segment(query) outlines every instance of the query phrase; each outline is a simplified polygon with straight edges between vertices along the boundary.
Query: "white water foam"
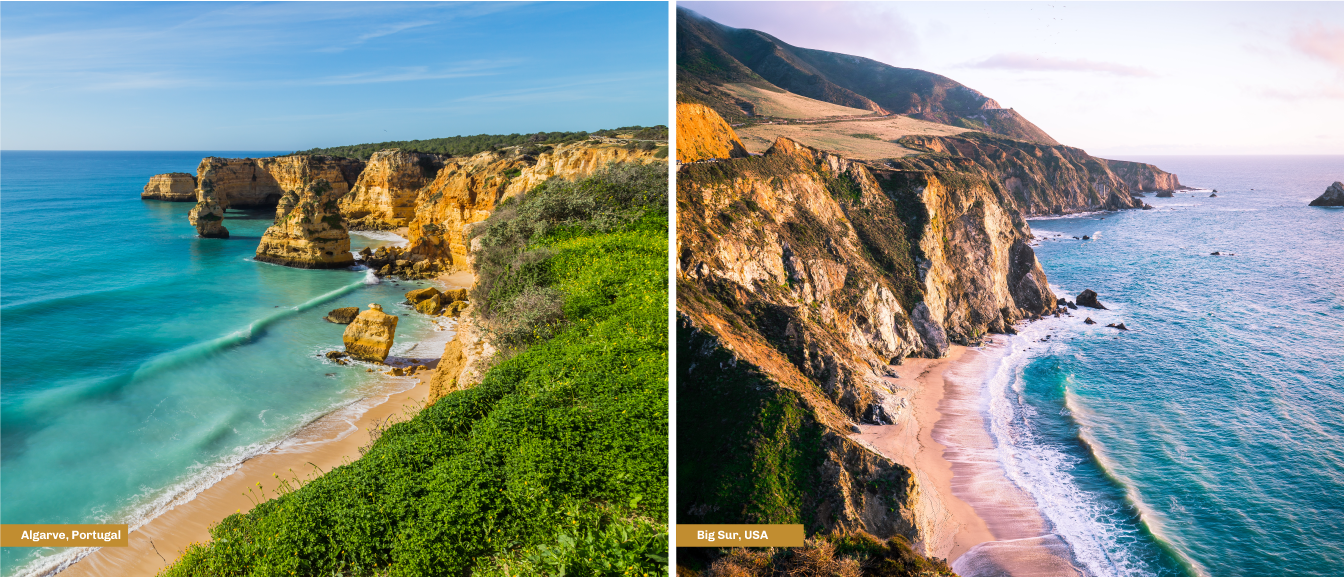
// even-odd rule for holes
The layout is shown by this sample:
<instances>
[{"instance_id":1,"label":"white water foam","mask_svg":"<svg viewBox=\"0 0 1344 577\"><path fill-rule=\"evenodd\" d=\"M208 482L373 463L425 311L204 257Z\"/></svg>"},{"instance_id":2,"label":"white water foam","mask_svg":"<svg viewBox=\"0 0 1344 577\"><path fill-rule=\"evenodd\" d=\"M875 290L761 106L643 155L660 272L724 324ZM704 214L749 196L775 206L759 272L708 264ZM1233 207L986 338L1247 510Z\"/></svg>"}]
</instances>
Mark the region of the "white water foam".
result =
<instances>
[{"instance_id":1,"label":"white water foam","mask_svg":"<svg viewBox=\"0 0 1344 577\"><path fill-rule=\"evenodd\" d=\"M350 231L350 234L359 236L373 240L389 242L393 243L392 246L400 247L404 247L409 244L409 240L395 233L388 231Z\"/></svg>"}]
</instances>

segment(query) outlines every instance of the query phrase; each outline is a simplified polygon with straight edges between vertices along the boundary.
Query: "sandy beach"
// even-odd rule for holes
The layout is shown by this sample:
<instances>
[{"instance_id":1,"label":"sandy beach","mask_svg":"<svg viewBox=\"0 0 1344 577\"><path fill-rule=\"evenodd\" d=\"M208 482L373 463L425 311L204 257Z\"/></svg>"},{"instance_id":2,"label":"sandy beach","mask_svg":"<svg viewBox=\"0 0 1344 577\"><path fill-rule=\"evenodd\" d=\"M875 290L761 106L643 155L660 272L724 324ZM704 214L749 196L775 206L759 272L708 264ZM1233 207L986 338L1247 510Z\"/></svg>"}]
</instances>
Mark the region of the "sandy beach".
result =
<instances>
[{"instance_id":1,"label":"sandy beach","mask_svg":"<svg viewBox=\"0 0 1344 577\"><path fill-rule=\"evenodd\" d=\"M854 438L871 446L888 457L915 470L920 483L940 497L952 522L939 530L952 534L950 542L926 544L928 555L944 555L960 575L1065 576L1081 574L1070 564L1068 549L1060 538L1050 532L1033 499L1005 477L982 412L982 393L987 379L992 375L1007 348L1001 337L986 346L975 348L954 346L944 359L910 359L896 368L898 376L891 384L909 392L912 407L908 417L902 416L894 425L864 425Z\"/></svg>"},{"instance_id":2,"label":"sandy beach","mask_svg":"<svg viewBox=\"0 0 1344 577\"><path fill-rule=\"evenodd\" d=\"M320 418L306 426L275 449L247 460L233 473L130 533L128 547L100 548L62 571L61 576L83 577L152 576L171 564L190 543L209 541L209 527L231 514L252 509L259 484L268 499L274 497L279 477L294 483L295 478L306 482L318 474L359 458L359 449L369 443L369 429L389 419L396 422L408 419L423 406L430 393L430 382L442 350L424 352L435 357L416 359L432 370L417 372L414 377L387 377L382 384L382 391ZM470 273L460 272L435 279L448 288L470 287L473 279ZM388 358L390 363L405 364L403 359Z\"/></svg>"}]
</instances>

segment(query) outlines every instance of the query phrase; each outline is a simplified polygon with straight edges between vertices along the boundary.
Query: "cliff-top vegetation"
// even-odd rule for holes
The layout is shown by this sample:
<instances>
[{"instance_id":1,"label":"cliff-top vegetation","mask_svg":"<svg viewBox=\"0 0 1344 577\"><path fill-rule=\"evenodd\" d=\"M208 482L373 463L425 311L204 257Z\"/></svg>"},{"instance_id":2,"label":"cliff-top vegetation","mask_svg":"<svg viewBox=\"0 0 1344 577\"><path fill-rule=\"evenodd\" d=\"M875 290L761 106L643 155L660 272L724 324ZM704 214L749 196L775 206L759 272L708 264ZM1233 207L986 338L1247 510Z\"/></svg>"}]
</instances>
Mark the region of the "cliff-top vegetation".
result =
<instances>
[{"instance_id":1,"label":"cliff-top vegetation","mask_svg":"<svg viewBox=\"0 0 1344 577\"><path fill-rule=\"evenodd\" d=\"M585 131L563 132L542 132L527 134L490 135L485 134L439 138L422 140L394 141L309 149L293 153L307 155L325 155L368 160L373 153L386 149L398 148L408 152L433 153L454 156L469 156L488 150L518 146L545 146L585 140L594 136L615 137L622 134L638 140L668 140L668 127L661 125L651 127L633 126L600 130L590 133Z\"/></svg>"},{"instance_id":2,"label":"cliff-top vegetation","mask_svg":"<svg viewBox=\"0 0 1344 577\"><path fill-rule=\"evenodd\" d=\"M666 575L668 547L667 217L665 166L612 169L574 183L548 182L496 213L484 229L496 249L487 266L493 278L488 296L473 292L472 301L494 304L507 317L519 295L541 291L556 299L553 317L523 320L526 345L501 355L477 387L447 394L409 420L386 429L358 460L336 468L298 488L287 487L249 512L231 515L211 529L211 542L191 546L163 575Z\"/></svg>"}]
</instances>

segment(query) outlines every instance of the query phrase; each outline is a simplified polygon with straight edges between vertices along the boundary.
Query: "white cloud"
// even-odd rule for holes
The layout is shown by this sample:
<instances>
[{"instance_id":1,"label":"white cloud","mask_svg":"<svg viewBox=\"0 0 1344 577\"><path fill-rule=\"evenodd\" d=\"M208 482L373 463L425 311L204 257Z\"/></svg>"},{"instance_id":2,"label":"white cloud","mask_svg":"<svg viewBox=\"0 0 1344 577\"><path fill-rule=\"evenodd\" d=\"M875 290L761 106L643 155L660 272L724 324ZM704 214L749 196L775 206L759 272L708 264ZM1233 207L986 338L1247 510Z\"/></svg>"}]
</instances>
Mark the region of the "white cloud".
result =
<instances>
[{"instance_id":1,"label":"white cloud","mask_svg":"<svg viewBox=\"0 0 1344 577\"><path fill-rule=\"evenodd\" d=\"M1149 70L1141 67L1084 59L1070 59L1047 56L1015 53L1007 53L994 55L982 61L965 64L961 66L972 68L1030 71L1096 72L1120 76L1137 77L1155 77L1159 75Z\"/></svg>"}]
</instances>

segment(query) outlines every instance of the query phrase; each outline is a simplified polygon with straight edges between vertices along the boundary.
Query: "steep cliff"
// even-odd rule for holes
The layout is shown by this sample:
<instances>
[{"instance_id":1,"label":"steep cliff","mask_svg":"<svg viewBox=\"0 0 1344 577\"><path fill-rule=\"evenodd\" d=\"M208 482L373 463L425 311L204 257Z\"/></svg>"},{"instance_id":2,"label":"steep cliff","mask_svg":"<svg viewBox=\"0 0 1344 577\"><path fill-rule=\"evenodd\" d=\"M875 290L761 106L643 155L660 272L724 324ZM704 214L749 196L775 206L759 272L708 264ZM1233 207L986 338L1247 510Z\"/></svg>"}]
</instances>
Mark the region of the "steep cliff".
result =
<instances>
[{"instance_id":1,"label":"steep cliff","mask_svg":"<svg viewBox=\"0 0 1344 577\"><path fill-rule=\"evenodd\" d=\"M1028 216L1136 208L1144 208L1144 202L1131 196L1131 184L1110 169L1112 161L1096 158L1077 148L1057 145L1041 145L979 132L968 132L953 136L910 136L899 139L898 143L922 154L887 160L886 164L896 169L958 172L980 175L1021 213ZM1144 164L1155 172L1149 178L1168 178L1174 182L1176 177ZM1144 172L1135 167L1128 174L1137 181Z\"/></svg>"},{"instance_id":2,"label":"steep cliff","mask_svg":"<svg viewBox=\"0 0 1344 577\"><path fill-rule=\"evenodd\" d=\"M197 200L195 191L196 187L195 177L186 173L168 173L153 175L144 188L141 198L178 202L193 202Z\"/></svg>"},{"instance_id":3,"label":"steep cliff","mask_svg":"<svg viewBox=\"0 0 1344 577\"><path fill-rule=\"evenodd\" d=\"M256 260L300 268L338 268L350 266L355 262L350 251L349 235L339 211L338 202L342 194L325 179L319 179L303 187L301 192L290 191L285 193L278 203L274 225L268 228L262 238L255 256Z\"/></svg>"},{"instance_id":4,"label":"steep cliff","mask_svg":"<svg viewBox=\"0 0 1344 577\"><path fill-rule=\"evenodd\" d=\"M718 158L738 158L750 156L744 146L728 125L720 116L704 105L692 103L677 103L677 161L682 162L693 162L705 159Z\"/></svg>"},{"instance_id":5,"label":"steep cliff","mask_svg":"<svg viewBox=\"0 0 1344 577\"><path fill-rule=\"evenodd\" d=\"M1148 192L1181 190L1189 188L1180 183L1177 175L1165 172L1150 164L1129 161L1111 160L1104 160L1113 173L1128 185L1131 192Z\"/></svg>"},{"instance_id":6,"label":"steep cliff","mask_svg":"<svg viewBox=\"0 0 1344 577\"><path fill-rule=\"evenodd\" d=\"M812 531L861 529L882 537L904 534L929 554L946 554L946 528L940 525L941 504L923 492L910 470L858 445L847 437L850 424L899 415L906 410L888 366L908 356L942 356L951 342L971 343L988 332L1011 331L1013 321L1054 312L1055 298L1029 244L1029 229L1013 201L1003 198L995 184L980 174L933 170L900 170L871 166L781 139L764 156L685 166L678 176L678 231L679 391L679 445L700 457L680 457L678 488L682 518L703 522L802 522Z\"/></svg>"},{"instance_id":7,"label":"steep cliff","mask_svg":"<svg viewBox=\"0 0 1344 577\"><path fill-rule=\"evenodd\" d=\"M416 209L416 200L419 190L431 181L444 164L446 157L441 155L406 152L399 149L378 151L372 155L349 193L340 199L340 210L353 230L391 230L408 224L413 219Z\"/></svg>"},{"instance_id":8,"label":"steep cliff","mask_svg":"<svg viewBox=\"0 0 1344 577\"><path fill-rule=\"evenodd\" d=\"M525 154L519 147L481 153L470 157L448 159L432 181L420 190L416 202L417 208L408 230L410 245L403 255L404 260L418 267L418 275L470 269L468 240L471 225L486 220L502 200L524 193L551 177L580 178L591 174L613 162L656 162L657 148L643 149L623 144L591 140L560 145L535 155Z\"/></svg>"},{"instance_id":9,"label":"steep cliff","mask_svg":"<svg viewBox=\"0 0 1344 577\"><path fill-rule=\"evenodd\" d=\"M231 159L212 157L204 158L197 169L198 188L211 187L218 203L225 209L236 207L274 207L286 192L297 191L316 179L325 179L340 196L346 195L364 167L364 161L326 156L290 155L281 157Z\"/></svg>"}]
</instances>

